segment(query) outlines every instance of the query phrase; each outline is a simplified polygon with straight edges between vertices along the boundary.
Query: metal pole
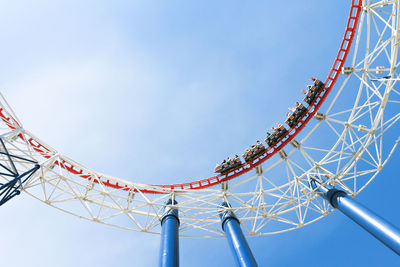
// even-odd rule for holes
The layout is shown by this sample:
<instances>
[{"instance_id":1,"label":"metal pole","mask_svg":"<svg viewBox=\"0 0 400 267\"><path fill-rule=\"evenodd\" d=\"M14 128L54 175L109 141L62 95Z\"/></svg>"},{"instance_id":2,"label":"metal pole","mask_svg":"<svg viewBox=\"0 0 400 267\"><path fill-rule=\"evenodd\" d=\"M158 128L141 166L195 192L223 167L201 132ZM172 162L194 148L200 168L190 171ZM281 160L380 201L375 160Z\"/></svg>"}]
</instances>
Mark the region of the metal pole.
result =
<instances>
[{"instance_id":1,"label":"metal pole","mask_svg":"<svg viewBox=\"0 0 400 267\"><path fill-rule=\"evenodd\" d=\"M169 199L166 204L164 214L161 220L162 231L161 232L161 239L160 254L159 267L179 267L179 238L178 234L180 222L178 216L178 210L173 206L178 203L174 200Z\"/></svg>"},{"instance_id":2,"label":"metal pole","mask_svg":"<svg viewBox=\"0 0 400 267\"><path fill-rule=\"evenodd\" d=\"M230 205L226 202L224 202L220 205L225 208L220 212L220 216L222 228L226 234L229 244L237 262L238 266L243 267L256 267L258 266L253 255L243 234L241 230L239 221L231 209Z\"/></svg>"},{"instance_id":3,"label":"metal pole","mask_svg":"<svg viewBox=\"0 0 400 267\"><path fill-rule=\"evenodd\" d=\"M350 197L343 191L333 188L329 188L318 181L313 177L310 181L311 186L326 199L330 202L331 205L339 210L355 222L400 256L400 229L399 229L384 219Z\"/></svg>"}]
</instances>

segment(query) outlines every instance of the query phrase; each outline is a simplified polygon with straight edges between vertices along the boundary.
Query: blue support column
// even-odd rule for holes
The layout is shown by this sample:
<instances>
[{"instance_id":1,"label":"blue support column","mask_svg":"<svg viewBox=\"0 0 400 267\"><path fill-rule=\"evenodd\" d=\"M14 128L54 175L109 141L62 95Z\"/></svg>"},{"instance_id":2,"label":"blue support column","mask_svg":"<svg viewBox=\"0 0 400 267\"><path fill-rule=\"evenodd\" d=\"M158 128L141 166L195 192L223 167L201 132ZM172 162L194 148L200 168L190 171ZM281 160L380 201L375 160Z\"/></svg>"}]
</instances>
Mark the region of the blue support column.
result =
<instances>
[{"instance_id":1,"label":"blue support column","mask_svg":"<svg viewBox=\"0 0 400 267\"><path fill-rule=\"evenodd\" d=\"M258 266L252 253L244 236L240 227L240 223L236 216L230 208L231 208L229 204L224 202L220 205L225 208L219 213L221 221L222 228L226 234L231 249L235 257L238 266L243 267L256 267Z\"/></svg>"},{"instance_id":2,"label":"blue support column","mask_svg":"<svg viewBox=\"0 0 400 267\"><path fill-rule=\"evenodd\" d=\"M311 186L326 199L330 202L331 205L339 210L359 225L392 250L400 256L400 229L396 227L367 208L348 196L345 192L334 188L329 188L323 185L313 177L310 181Z\"/></svg>"},{"instance_id":3,"label":"blue support column","mask_svg":"<svg viewBox=\"0 0 400 267\"><path fill-rule=\"evenodd\" d=\"M166 204L167 205L165 209L164 214L161 220L162 231L161 232L161 241L160 252L159 267L179 267L179 234L178 234L180 222L179 221L178 212L177 208L172 207L178 203L170 199Z\"/></svg>"}]
</instances>

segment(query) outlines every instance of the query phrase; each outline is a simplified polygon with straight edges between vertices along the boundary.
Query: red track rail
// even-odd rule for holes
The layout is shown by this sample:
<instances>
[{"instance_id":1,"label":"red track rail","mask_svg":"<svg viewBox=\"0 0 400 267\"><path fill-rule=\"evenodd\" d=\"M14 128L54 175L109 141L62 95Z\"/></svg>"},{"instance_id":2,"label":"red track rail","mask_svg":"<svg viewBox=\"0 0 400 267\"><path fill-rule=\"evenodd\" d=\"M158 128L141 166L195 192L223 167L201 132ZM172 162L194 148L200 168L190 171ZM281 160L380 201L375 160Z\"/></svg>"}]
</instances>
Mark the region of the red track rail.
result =
<instances>
[{"instance_id":1,"label":"red track rail","mask_svg":"<svg viewBox=\"0 0 400 267\"><path fill-rule=\"evenodd\" d=\"M289 129L286 135L281 138L273 147L268 147L266 151L258 156L251 162L247 162L229 172L204 179L186 183L179 184L159 185L152 185L150 186L161 190L153 190L145 189L140 191L144 193L166 193L175 190L190 190L207 188L229 180L239 176L249 171L264 162L278 152L292 140L306 125L318 110L330 92L336 81L347 57L353 40L358 22L362 4L362 0L352 0L352 3L347 23L346 30L340 48L330 72L324 84L326 90L321 90L311 105L307 108L306 112L296 125ZM92 177L92 175L64 160L60 162L54 163L74 174L93 181L115 189L132 190L130 186L111 181L103 177ZM46 158L50 158L51 150L36 140L30 138L27 142L31 145L34 150L40 153ZM15 125L19 125L17 121L13 118L4 114L3 109L0 108L0 118L12 129L16 129ZM24 140L23 134L18 135Z\"/></svg>"}]
</instances>

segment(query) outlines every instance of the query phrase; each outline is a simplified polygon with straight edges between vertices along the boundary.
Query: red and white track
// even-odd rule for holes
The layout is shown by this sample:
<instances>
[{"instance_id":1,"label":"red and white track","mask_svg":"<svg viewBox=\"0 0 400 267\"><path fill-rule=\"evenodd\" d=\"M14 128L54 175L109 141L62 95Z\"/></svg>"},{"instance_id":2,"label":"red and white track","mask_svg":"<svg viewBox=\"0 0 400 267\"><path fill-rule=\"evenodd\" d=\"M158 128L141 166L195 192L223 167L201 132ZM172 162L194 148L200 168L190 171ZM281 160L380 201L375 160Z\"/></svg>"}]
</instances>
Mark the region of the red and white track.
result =
<instances>
[{"instance_id":1,"label":"red and white track","mask_svg":"<svg viewBox=\"0 0 400 267\"><path fill-rule=\"evenodd\" d=\"M362 0L352 0L352 2L344 36L332 67L325 81L325 90L318 93L316 99L307 109L306 113L296 125L288 130L285 136L281 137L279 142L272 147L268 147L265 152L259 155L251 162L245 162L240 166L226 173L212 176L207 178L185 183L176 184L152 185L152 187L158 187L163 188L163 193L175 190L202 189L210 187L232 179L239 176L243 175L270 158L283 148L292 140L296 137L299 132L303 129L318 110L323 103L335 84L338 77L343 67L350 50L351 45L354 37L360 14L362 4ZM59 163L64 168L74 174L79 175L83 178L100 182L105 185L114 188L130 190L130 186L109 180L99 176L96 179L89 174L84 174L84 171L71 162L65 160ZM53 150L35 138L31 137L28 141L31 147L35 150L40 153L46 158L50 157L49 152ZM12 116L5 114L0 108L0 117L11 129L15 129L21 126ZM142 192L149 193L160 193L160 190L142 190ZM20 137L23 138L22 134Z\"/></svg>"},{"instance_id":2,"label":"red and white track","mask_svg":"<svg viewBox=\"0 0 400 267\"><path fill-rule=\"evenodd\" d=\"M218 219L219 204L223 200L229 201L240 220L247 235L260 235L283 232L303 226L329 214L332 210L328 203L317 198L315 192L308 184L309 177L319 177L323 183L334 185L354 196L364 189L384 166L398 144L395 128L400 117L398 105L400 101L400 90L395 89L399 79L396 70L400 63L397 57L399 39L399 1L372 1L352 0L344 35L332 67L325 81L325 89L320 92L316 99L307 109L305 114L295 126L289 129L286 135L251 162L245 163L228 173L181 184L150 185L126 181L94 171L62 155L22 127L4 100L0 102L0 117L4 123L0 128L0 135L10 153L37 161L40 165L40 171L25 183L25 192L53 207L85 219L130 230L158 233L165 200L172 196L178 198L182 235L206 237L211 236L223 236ZM29 168L24 162L16 162L21 172ZM0 163L7 166L7 159L0 154ZM256 176L249 172L253 169L257 169ZM324 142L320 142L321 132L324 136ZM0 174L0 178L4 180L10 179ZM222 188L214 186L223 183Z\"/></svg>"}]
</instances>

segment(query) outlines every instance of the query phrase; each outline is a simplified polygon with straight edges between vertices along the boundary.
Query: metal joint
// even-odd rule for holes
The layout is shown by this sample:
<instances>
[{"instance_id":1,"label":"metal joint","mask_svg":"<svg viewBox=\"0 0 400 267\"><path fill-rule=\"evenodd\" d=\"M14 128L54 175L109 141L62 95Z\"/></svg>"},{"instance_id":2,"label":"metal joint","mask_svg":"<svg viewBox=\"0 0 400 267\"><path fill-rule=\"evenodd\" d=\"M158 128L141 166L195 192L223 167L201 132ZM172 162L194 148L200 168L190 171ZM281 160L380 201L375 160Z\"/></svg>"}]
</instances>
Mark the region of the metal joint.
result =
<instances>
[{"instance_id":1,"label":"metal joint","mask_svg":"<svg viewBox=\"0 0 400 267\"><path fill-rule=\"evenodd\" d=\"M278 151L278 153L282 159L286 159L287 157L287 153L282 149Z\"/></svg>"},{"instance_id":2,"label":"metal joint","mask_svg":"<svg viewBox=\"0 0 400 267\"><path fill-rule=\"evenodd\" d=\"M295 148L299 148L300 146L300 144L294 139L293 138L290 142L291 145Z\"/></svg>"},{"instance_id":3,"label":"metal joint","mask_svg":"<svg viewBox=\"0 0 400 267\"><path fill-rule=\"evenodd\" d=\"M261 163L259 166L258 164L255 168L257 175L259 175L259 176L263 174L263 169Z\"/></svg>"},{"instance_id":4,"label":"metal joint","mask_svg":"<svg viewBox=\"0 0 400 267\"><path fill-rule=\"evenodd\" d=\"M179 217L179 213L177 208L175 207L174 206L179 203L175 200L169 199L167 202L165 207L164 208L163 216L162 216L161 220L161 224L162 226L166 218L171 216L175 218L178 222L178 225L180 225Z\"/></svg>"},{"instance_id":5,"label":"metal joint","mask_svg":"<svg viewBox=\"0 0 400 267\"><path fill-rule=\"evenodd\" d=\"M314 116L316 118L314 119L320 120L324 120L325 119L325 115L321 113L317 112L316 112Z\"/></svg>"},{"instance_id":6,"label":"metal joint","mask_svg":"<svg viewBox=\"0 0 400 267\"><path fill-rule=\"evenodd\" d=\"M228 189L228 181L224 181L222 182L221 183L221 188L223 191L227 191Z\"/></svg>"},{"instance_id":7,"label":"metal joint","mask_svg":"<svg viewBox=\"0 0 400 267\"><path fill-rule=\"evenodd\" d=\"M333 207L336 208L338 207L338 205L337 201L338 197L343 196L347 196L347 195L344 191L336 189L337 188L331 188L333 189L329 189L325 195L324 193L324 198L326 198Z\"/></svg>"},{"instance_id":8,"label":"metal joint","mask_svg":"<svg viewBox=\"0 0 400 267\"><path fill-rule=\"evenodd\" d=\"M342 67L342 71L341 69L342 74L348 75L354 72L354 68L350 67Z\"/></svg>"},{"instance_id":9,"label":"metal joint","mask_svg":"<svg viewBox=\"0 0 400 267\"><path fill-rule=\"evenodd\" d=\"M232 210L230 204L224 201L225 202L222 202L220 206L223 208L219 213L219 217L220 215L222 229L225 231L224 226L225 222L229 219L233 219L240 223L240 222Z\"/></svg>"}]
</instances>

